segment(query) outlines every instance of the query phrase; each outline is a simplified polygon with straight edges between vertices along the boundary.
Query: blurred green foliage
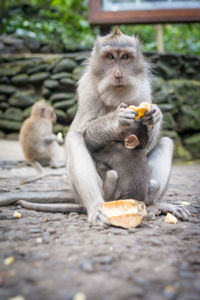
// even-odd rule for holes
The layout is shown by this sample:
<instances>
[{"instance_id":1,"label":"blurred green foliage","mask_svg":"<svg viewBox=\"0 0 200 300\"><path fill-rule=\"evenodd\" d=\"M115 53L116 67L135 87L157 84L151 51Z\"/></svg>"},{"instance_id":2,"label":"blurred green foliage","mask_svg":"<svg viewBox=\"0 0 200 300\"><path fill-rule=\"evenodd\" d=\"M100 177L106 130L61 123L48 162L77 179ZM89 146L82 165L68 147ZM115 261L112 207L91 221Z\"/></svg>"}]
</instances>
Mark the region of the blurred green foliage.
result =
<instances>
[{"instance_id":1,"label":"blurred green foliage","mask_svg":"<svg viewBox=\"0 0 200 300\"><path fill-rule=\"evenodd\" d=\"M91 28L87 19L88 9L88 0L15 0L5 0L5 10L3 20L3 34L13 34L19 37L38 39L44 44L50 43L59 52L68 49L91 47L95 37L100 31L98 27ZM195 24L163 25L164 41L165 51L200 55L200 23ZM148 51L156 51L156 33L154 25L135 25L127 26L123 25L119 27L124 33L131 34L135 34L139 36L142 42L143 50Z\"/></svg>"}]
</instances>

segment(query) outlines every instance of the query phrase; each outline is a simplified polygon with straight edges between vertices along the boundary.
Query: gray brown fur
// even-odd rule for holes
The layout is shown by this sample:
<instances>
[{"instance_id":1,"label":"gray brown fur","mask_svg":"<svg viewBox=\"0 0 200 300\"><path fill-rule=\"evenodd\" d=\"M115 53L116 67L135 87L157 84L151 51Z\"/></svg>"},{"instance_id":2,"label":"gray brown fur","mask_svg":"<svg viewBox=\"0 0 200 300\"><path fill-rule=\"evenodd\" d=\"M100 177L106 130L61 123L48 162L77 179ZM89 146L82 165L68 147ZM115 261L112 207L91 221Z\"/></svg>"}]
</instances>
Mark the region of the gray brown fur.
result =
<instances>
[{"instance_id":1,"label":"gray brown fur","mask_svg":"<svg viewBox=\"0 0 200 300\"><path fill-rule=\"evenodd\" d=\"M35 161L39 161L46 160L50 162L52 154L52 142L56 140L56 136L52 133L52 123L56 121L56 116L53 110L53 107L48 104L43 100L40 100L33 105L30 117L26 119L22 125L20 132L19 139L25 157L27 162L31 163Z\"/></svg>"},{"instance_id":2,"label":"gray brown fur","mask_svg":"<svg viewBox=\"0 0 200 300\"><path fill-rule=\"evenodd\" d=\"M107 191L104 191L105 196L105 200L130 199L134 199L146 202L148 195L149 184L150 178L150 168L148 160L146 154L145 146L147 145L148 139L146 126L145 126L139 121L135 121L132 126L130 130L124 132L117 142L116 141L99 151L94 152L93 156L97 166L97 170L101 177L103 181L108 180L109 177L106 175L109 170L113 170L117 172L116 185L114 189L114 183L105 183L105 185L110 187L113 191L109 191L109 197L106 195ZM135 148L131 149L127 149L124 144L125 138L131 134L136 135L139 141L139 145Z\"/></svg>"},{"instance_id":3,"label":"gray brown fur","mask_svg":"<svg viewBox=\"0 0 200 300\"><path fill-rule=\"evenodd\" d=\"M41 165L45 165L49 164L53 167L59 167L57 160L58 150L57 139L56 135L52 131L53 124L56 120L56 115L52 106L48 104L45 100L40 100L34 104L32 108L30 117L26 119L22 125L20 132L19 139L26 161L34 167L37 171L38 175L29 178L24 180L22 184L30 182L38 179L44 176L44 170Z\"/></svg>"}]
</instances>

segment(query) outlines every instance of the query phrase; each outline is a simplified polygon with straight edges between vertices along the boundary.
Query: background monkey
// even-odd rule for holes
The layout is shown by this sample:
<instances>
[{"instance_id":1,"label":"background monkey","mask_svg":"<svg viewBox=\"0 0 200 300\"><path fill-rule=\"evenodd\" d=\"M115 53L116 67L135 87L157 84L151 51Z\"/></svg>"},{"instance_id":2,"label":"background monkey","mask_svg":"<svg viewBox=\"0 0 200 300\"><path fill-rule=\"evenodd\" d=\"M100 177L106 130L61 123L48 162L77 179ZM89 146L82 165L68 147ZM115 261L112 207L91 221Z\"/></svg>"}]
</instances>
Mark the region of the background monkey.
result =
<instances>
[{"instance_id":1,"label":"background monkey","mask_svg":"<svg viewBox=\"0 0 200 300\"><path fill-rule=\"evenodd\" d=\"M23 122L20 132L19 139L26 161L30 164L37 170L39 174L37 176L31 177L21 183L25 183L41 178L44 174L44 170L41 164L49 163L51 167L58 167L62 165L58 163L57 156L58 152L57 137L52 131L52 126L56 119L56 115L52 106L45 102L45 100L40 100L34 104L32 108L30 117Z\"/></svg>"},{"instance_id":2,"label":"background monkey","mask_svg":"<svg viewBox=\"0 0 200 300\"><path fill-rule=\"evenodd\" d=\"M104 183L97 171L94 153L104 150L120 138L125 129L130 129L134 122L135 118L135 111L126 108L130 105L138 105L142 102L152 103L151 92L149 64L145 61L140 48L139 41L133 36L127 36L122 33L116 28L112 33L104 37L97 37L92 53L85 71L78 84L78 110L74 120L68 132L65 143L67 156L67 169L69 184L68 191L70 191L69 199L73 199L86 208L88 215L88 220L94 224L96 223L101 225L108 224L108 220L102 211L102 203L104 200ZM151 103L151 109L145 116L141 118L141 123L145 126L148 139L145 148L151 173L150 183L156 182L156 186L152 188L146 200L146 204L149 205L148 211L149 217L153 218L157 215L169 211L178 217L186 220L189 213L182 207L161 202L159 202L166 190L170 175L173 150L173 142L168 138L163 138L156 144L160 132L160 128L162 120L162 114L157 105ZM3 203L10 203L5 194ZM126 167L122 158L123 168ZM66 202L69 196L66 193ZM137 167L140 168L140 160ZM13 199L17 199L16 195Z\"/></svg>"}]
</instances>

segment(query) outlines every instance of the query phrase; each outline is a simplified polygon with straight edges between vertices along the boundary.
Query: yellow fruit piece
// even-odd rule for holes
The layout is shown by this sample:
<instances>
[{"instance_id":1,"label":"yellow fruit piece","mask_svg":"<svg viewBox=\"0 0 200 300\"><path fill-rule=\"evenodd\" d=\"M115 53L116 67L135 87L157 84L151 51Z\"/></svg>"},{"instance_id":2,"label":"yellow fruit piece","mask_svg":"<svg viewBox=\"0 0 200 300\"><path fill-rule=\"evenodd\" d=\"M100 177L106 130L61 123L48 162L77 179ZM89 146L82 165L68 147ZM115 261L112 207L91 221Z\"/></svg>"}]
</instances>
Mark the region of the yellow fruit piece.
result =
<instances>
[{"instance_id":1,"label":"yellow fruit piece","mask_svg":"<svg viewBox=\"0 0 200 300\"><path fill-rule=\"evenodd\" d=\"M178 221L178 219L170 213L167 213L165 220L166 223L176 224Z\"/></svg>"},{"instance_id":2,"label":"yellow fruit piece","mask_svg":"<svg viewBox=\"0 0 200 300\"><path fill-rule=\"evenodd\" d=\"M5 266L6 265L10 265L11 264L15 261L15 257L14 256L11 256L7 257L4 261Z\"/></svg>"},{"instance_id":3,"label":"yellow fruit piece","mask_svg":"<svg viewBox=\"0 0 200 300\"><path fill-rule=\"evenodd\" d=\"M21 216L21 213L20 213L16 211L15 211L13 215L13 217L18 218L22 217Z\"/></svg>"},{"instance_id":4,"label":"yellow fruit piece","mask_svg":"<svg viewBox=\"0 0 200 300\"><path fill-rule=\"evenodd\" d=\"M150 110L151 107L149 103L143 102L138 106L136 106L132 105L127 108L129 108L137 112L139 114L136 116L136 120L144 116L146 112Z\"/></svg>"},{"instance_id":5,"label":"yellow fruit piece","mask_svg":"<svg viewBox=\"0 0 200 300\"><path fill-rule=\"evenodd\" d=\"M144 202L131 199L122 199L124 200L119 200L115 201L105 202L102 204L105 215L107 216L109 221L111 225L124 228L131 228L139 226L147 215L146 208Z\"/></svg>"}]
</instances>

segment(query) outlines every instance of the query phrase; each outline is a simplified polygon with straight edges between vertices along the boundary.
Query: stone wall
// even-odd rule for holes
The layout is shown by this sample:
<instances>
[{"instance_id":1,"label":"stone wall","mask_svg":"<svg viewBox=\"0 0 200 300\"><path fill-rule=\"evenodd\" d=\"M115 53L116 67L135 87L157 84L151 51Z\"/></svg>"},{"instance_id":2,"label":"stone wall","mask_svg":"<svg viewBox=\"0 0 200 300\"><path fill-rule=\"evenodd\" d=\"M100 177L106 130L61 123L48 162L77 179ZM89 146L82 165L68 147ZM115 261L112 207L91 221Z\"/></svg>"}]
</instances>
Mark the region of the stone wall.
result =
<instances>
[{"instance_id":1,"label":"stone wall","mask_svg":"<svg viewBox=\"0 0 200 300\"><path fill-rule=\"evenodd\" d=\"M80 77L82 70L82 63L88 55L88 51L79 53L52 55L30 54L32 55L0 55L0 137L12 139L17 137L19 131L23 120L29 116L32 104L43 96L48 101L54 106L57 116L57 122L54 127L55 134L61 130L64 134L74 117L77 107L75 91L77 81ZM163 133L173 138L175 142L175 156L183 159L200 158L200 67L200 58L188 56L171 54L159 55L155 53L147 53L146 55L154 64L153 94L155 101L160 107L164 114Z\"/></svg>"}]
</instances>

